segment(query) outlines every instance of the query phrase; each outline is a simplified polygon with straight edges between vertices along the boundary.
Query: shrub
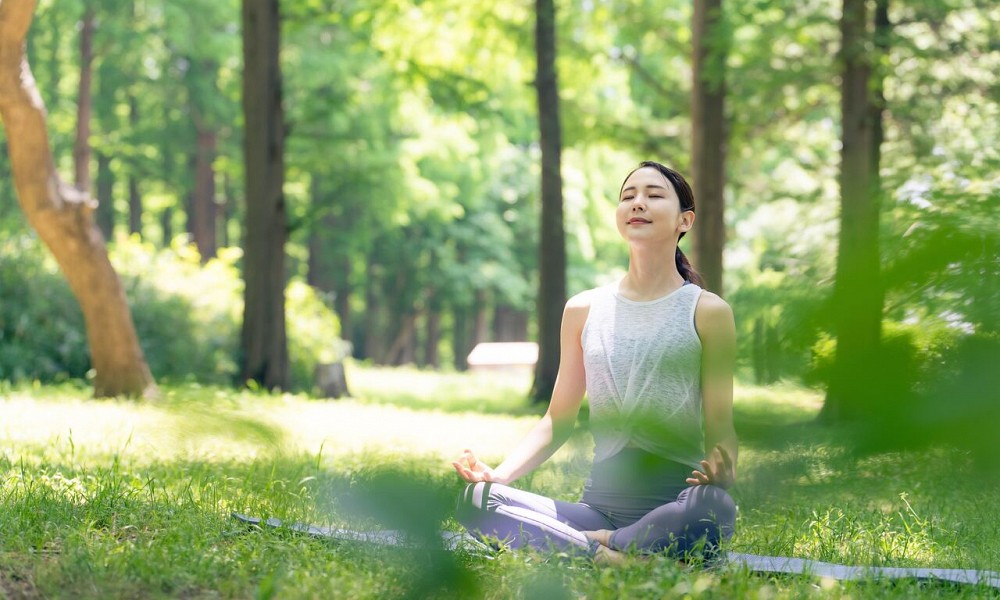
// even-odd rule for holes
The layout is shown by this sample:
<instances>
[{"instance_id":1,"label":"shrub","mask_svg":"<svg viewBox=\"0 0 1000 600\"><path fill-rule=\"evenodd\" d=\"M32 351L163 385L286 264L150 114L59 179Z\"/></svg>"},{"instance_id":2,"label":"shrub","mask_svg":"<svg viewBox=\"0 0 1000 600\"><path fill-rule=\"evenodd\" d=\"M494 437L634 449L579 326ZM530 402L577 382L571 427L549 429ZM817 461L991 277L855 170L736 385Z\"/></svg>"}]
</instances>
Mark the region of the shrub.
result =
<instances>
[{"instance_id":1,"label":"shrub","mask_svg":"<svg viewBox=\"0 0 1000 600\"><path fill-rule=\"evenodd\" d=\"M67 284L50 259L46 258L35 239L27 235L12 235L0 240L0 380L40 379L46 381L55 381L85 376L89 364L82 313Z\"/></svg>"},{"instance_id":2,"label":"shrub","mask_svg":"<svg viewBox=\"0 0 1000 600\"><path fill-rule=\"evenodd\" d=\"M918 391L927 385L929 379L935 377L941 366L942 356L950 349L956 346L964 335L962 331L943 321L926 318L916 323L904 323L893 321L882 321L882 357L887 362L879 367L886 377L904 378L910 391ZM835 357L836 341L830 334L823 332L812 348L812 363L804 378L805 383L812 385L827 385L832 375Z\"/></svg>"},{"instance_id":3,"label":"shrub","mask_svg":"<svg viewBox=\"0 0 1000 600\"><path fill-rule=\"evenodd\" d=\"M121 238L111 246L110 254L125 290L139 339L152 372L158 380L224 384L234 383L238 376L239 337L243 303L243 284L237 264L242 252L237 248L221 249L218 257L203 265L192 246L177 244L162 251L136 240ZM85 377L90 366L86 336L79 307L53 260L32 235L7 237L0 248L0 379L52 381ZM347 353L346 343L339 339L339 323L333 311L309 285L293 280L287 288L286 303L292 388L310 389L315 363L342 360Z\"/></svg>"}]
</instances>

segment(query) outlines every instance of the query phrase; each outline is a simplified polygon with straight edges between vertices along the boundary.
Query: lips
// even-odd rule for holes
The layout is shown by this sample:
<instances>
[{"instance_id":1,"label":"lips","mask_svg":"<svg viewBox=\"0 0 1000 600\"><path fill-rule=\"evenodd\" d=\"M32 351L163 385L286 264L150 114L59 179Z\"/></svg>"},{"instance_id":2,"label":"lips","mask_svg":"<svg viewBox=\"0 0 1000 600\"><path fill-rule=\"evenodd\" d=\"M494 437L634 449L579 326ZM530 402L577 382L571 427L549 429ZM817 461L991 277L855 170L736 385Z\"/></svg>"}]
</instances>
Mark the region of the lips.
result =
<instances>
[{"instance_id":1,"label":"lips","mask_svg":"<svg viewBox=\"0 0 1000 600\"><path fill-rule=\"evenodd\" d=\"M646 219L633 217L635 218L628 219L627 224L647 224L652 222Z\"/></svg>"}]
</instances>

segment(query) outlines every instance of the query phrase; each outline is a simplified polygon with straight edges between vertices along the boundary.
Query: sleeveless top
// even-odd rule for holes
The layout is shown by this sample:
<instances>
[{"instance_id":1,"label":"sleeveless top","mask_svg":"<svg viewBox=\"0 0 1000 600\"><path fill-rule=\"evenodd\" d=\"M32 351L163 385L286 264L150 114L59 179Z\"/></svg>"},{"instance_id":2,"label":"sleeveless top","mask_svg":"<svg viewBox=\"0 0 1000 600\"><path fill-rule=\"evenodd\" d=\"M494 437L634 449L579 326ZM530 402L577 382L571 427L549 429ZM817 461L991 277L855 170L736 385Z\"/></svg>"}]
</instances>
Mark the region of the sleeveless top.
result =
<instances>
[{"instance_id":1,"label":"sleeveless top","mask_svg":"<svg viewBox=\"0 0 1000 600\"><path fill-rule=\"evenodd\" d=\"M663 458L697 468L704 455L704 443L701 382L701 342L694 325L695 307L702 291L699 286L688 283L666 296L650 301L641 302L628 300L618 293L618 283L596 288L592 293L589 313L582 332L582 342L591 427L595 443L594 464L610 458L628 446L636 447Z\"/></svg>"}]
</instances>

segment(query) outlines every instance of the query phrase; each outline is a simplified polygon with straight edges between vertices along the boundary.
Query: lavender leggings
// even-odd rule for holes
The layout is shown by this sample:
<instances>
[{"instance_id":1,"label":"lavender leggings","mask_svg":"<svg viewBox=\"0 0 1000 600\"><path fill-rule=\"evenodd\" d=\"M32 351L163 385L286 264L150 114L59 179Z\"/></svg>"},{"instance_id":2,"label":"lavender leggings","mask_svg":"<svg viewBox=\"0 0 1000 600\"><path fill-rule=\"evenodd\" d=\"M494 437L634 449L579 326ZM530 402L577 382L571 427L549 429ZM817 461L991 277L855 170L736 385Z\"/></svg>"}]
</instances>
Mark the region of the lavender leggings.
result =
<instances>
[{"instance_id":1,"label":"lavender leggings","mask_svg":"<svg viewBox=\"0 0 1000 600\"><path fill-rule=\"evenodd\" d=\"M576 550L592 554L598 547L584 536L583 530L614 529L609 546L617 550L634 550L644 553L667 552L674 555L685 555L693 551L714 549L720 540L732 536L736 510L733 500L724 489L714 486L683 487L672 483L664 485L655 477L653 484L659 491L652 495L648 472L638 473L643 479L619 472L613 477L619 485L631 479L633 484L615 494L607 493L608 470L596 466L584 490L584 501L575 503L561 501L496 483L478 483L467 486L460 498L457 514L459 521L474 535L499 539L513 549L526 546L542 549Z\"/></svg>"}]
</instances>

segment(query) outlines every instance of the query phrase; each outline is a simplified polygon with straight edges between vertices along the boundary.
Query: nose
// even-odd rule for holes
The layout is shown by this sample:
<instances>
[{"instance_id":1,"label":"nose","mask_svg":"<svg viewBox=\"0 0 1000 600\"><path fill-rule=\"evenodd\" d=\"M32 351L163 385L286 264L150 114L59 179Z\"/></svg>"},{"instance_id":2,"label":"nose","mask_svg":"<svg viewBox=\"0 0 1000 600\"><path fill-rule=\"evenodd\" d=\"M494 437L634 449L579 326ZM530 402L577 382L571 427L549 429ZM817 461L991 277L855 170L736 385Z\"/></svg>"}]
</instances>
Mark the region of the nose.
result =
<instances>
[{"instance_id":1,"label":"nose","mask_svg":"<svg viewBox=\"0 0 1000 600\"><path fill-rule=\"evenodd\" d=\"M634 212L641 212L645 210L644 200L640 195L636 195L636 197L632 200L632 204L631 209Z\"/></svg>"}]
</instances>

